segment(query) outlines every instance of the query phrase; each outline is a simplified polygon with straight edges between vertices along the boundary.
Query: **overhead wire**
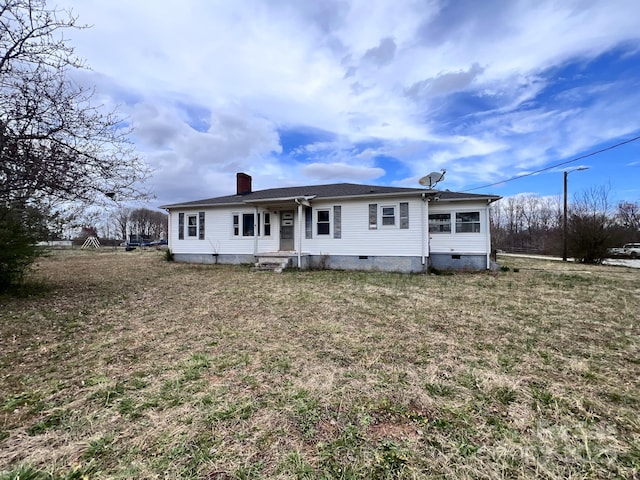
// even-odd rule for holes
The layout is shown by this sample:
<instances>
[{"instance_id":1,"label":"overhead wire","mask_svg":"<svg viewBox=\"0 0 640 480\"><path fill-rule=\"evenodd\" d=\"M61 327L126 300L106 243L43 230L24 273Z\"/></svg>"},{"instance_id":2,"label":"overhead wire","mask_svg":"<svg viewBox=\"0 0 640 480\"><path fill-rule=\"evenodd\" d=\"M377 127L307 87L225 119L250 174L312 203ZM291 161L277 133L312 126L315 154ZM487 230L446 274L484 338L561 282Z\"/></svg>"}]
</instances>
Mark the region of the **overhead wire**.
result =
<instances>
[{"instance_id":1,"label":"overhead wire","mask_svg":"<svg viewBox=\"0 0 640 480\"><path fill-rule=\"evenodd\" d=\"M597 155L606 151L611 150L638 140L640 140L640 136L637 136L607 147L572 159L549 166L541 169L512 177L507 179L461 191L460 193L464 193L473 191L505 183L530 176L565 165L576 162L583 159Z\"/></svg>"}]
</instances>

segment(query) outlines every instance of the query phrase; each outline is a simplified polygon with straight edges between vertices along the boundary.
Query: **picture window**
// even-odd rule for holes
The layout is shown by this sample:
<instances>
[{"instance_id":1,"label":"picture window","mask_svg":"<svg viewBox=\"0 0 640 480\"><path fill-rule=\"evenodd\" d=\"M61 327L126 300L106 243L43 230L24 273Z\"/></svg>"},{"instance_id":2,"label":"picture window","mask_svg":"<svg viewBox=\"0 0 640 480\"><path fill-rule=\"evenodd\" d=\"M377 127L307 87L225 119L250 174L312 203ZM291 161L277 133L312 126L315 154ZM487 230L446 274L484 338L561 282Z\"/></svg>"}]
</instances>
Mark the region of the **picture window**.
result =
<instances>
[{"instance_id":1,"label":"picture window","mask_svg":"<svg viewBox=\"0 0 640 480\"><path fill-rule=\"evenodd\" d=\"M429 214L429 232L438 234L439 233L451 233L451 214L447 213L445 214Z\"/></svg>"},{"instance_id":2,"label":"picture window","mask_svg":"<svg viewBox=\"0 0 640 480\"><path fill-rule=\"evenodd\" d=\"M480 225L480 212L457 212L456 215L456 233L480 233L481 230Z\"/></svg>"}]
</instances>

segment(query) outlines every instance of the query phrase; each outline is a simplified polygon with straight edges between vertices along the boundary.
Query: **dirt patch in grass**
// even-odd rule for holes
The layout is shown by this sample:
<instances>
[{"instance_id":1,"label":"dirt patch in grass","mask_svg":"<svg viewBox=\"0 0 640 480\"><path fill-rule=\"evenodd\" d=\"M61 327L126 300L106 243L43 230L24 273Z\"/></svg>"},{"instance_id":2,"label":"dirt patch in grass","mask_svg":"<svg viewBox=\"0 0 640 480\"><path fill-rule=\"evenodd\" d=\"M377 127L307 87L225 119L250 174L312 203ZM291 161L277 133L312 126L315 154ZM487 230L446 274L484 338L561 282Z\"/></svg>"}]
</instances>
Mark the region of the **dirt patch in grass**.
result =
<instances>
[{"instance_id":1,"label":"dirt patch in grass","mask_svg":"<svg viewBox=\"0 0 640 480\"><path fill-rule=\"evenodd\" d=\"M91 472L91 478L429 478L632 477L640 472L640 387L640 279L634 270L617 267L587 266L526 259L508 259L509 272L438 276L325 271L261 274L242 266L201 266L166 262L155 252L59 254L41 260L33 278L48 285L47 295L0 298L0 472L14 472L24 464L64 478L76 472Z\"/></svg>"}]
</instances>

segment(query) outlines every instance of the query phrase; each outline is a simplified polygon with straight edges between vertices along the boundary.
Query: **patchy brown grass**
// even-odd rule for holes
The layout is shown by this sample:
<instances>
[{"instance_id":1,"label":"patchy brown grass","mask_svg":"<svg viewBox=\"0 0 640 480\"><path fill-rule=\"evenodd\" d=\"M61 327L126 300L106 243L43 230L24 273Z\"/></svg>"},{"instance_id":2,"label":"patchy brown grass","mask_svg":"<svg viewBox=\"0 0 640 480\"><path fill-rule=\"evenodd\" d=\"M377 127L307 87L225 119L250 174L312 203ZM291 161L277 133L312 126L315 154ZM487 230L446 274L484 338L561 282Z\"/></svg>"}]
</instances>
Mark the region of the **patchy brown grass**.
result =
<instances>
[{"instance_id":1,"label":"patchy brown grass","mask_svg":"<svg viewBox=\"0 0 640 480\"><path fill-rule=\"evenodd\" d=\"M533 478L630 478L640 473L640 274L627 268L589 266L509 258L510 272L435 276L323 271L257 274L242 266L198 266L164 262L156 252L74 253L43 258L34 275L52 289L42 295L0 298L0 469L9 479L22 467L51 473L57 478L183 478Z\"/></svg>"}]
</instances>

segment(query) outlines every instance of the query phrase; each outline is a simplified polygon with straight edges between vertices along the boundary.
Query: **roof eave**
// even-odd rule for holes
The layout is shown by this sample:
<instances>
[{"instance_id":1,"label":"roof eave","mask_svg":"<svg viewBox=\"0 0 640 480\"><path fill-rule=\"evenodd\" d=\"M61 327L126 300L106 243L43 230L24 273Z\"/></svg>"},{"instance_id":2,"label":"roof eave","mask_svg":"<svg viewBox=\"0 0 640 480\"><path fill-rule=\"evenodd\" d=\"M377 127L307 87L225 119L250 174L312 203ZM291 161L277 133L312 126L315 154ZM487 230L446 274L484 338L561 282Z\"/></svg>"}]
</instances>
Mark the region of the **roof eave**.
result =
<instances>
[{"instance_id":1,"label":"roof eave","mask_svg":"<svg viewBox=\"0 0 640 480\"><path fill-rule=\"evenodd\" d=\"M269 203L291 202L298 200L312 200L316 198L316 195L299 195L295 196L291 196L272 198L263 198L253 199L247 200L242 203L246 204Z\"/></svg>"},{"instance_id":2,"label":"roof eave","mask_svg":"<svg viewBox=\"0 0 640 480\"><path fill-rule=\"evenodd\" d=\"M222 203L206 202L201 203L193 204L195 203L176 204L164 205L157 207L163 209L168 210L180 208L193 208L214 207L233 206L237 206L245 204L244 202L228 202Z\"/></svg>"},{"instance_id":3,"label":"roof eave","mask_svg":"<svg viewBox=\"0 0 640 480\"><path fill-rule=\"evenodd\" d=\"M378 198L382 197L415 196L420 196L424 193L434 193L437 191L429 190L413 190L415 191L401 192L390 192L386 193L380 192L374 192L362 194L342 195L338 195L316 198L320 200L354 199Z\"/></svg>"},{"instance_id":4,"label":"roof eave","mask_svg":"<svg viewBox=\"0 0 640 480\"><path fill-rule=\"evenodd\" d=\"M440 199L441 201L452 202L456 202L473 201L488 200L490 204L502 198L499 196L487 195L479 195L471 198L467 197L449 198Z\"/></svg>"},{"instance_id":5,"label":"roof eave","mask_svg":"<svg viewBox=\"0 0 640 480\"><path fill-rule=\"evenodd\" d=\"M270 203L275 203L299 200L300 199L322 201L353 199L381 198L398 197L407 197L429 195L436 195L443 192L439 190L417 189L417 190L394 192L373 192L361 194L350 194L326 196L310 195L300 195L270 198L266 198L244 199L240 198L236 201L219 203L215 202L209 202L165 205L158 207L167 210L182 208L223 207L250 205ZM493 195L480 195L473 197L444 198L440 200L448 202L457 202L487 200L490 203L497 201L503 197Z\"/></svg>"}]
</instances>

